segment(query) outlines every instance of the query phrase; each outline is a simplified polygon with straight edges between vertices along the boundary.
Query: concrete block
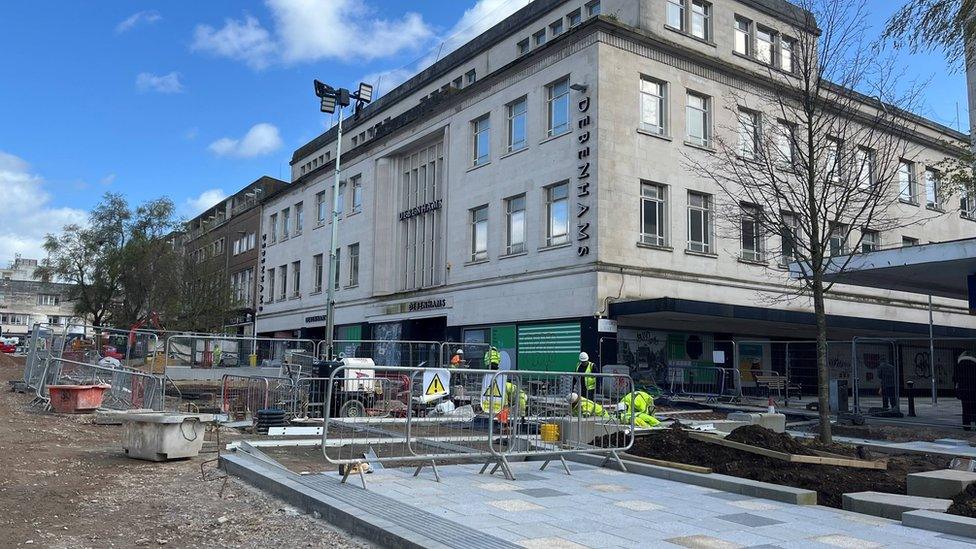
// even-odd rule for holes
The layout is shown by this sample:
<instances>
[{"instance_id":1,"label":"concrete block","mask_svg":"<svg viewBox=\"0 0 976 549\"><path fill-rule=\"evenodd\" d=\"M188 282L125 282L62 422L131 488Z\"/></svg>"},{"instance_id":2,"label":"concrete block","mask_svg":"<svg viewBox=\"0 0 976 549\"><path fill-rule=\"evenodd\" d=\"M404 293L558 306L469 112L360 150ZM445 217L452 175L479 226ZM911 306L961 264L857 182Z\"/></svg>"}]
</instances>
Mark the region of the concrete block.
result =
<instances>
[{"instance_id":1,"label":"concrete block","mask_svg":"<svg viewBox=\"0 0 976 549\"><path fill-rule=\"evenodd\" d=\"M593 439L597 436L602 436L615 433L623 430L622 428L615 430L609 429L606 421L601 418L587 417L579 418L565 417L556 419L559 429L559 433L562 441L568 443L577 443L590 444Z\"/></svg>"},{"instance_id":2,"label":"concrete block","mask_svg":"<svg viewBox=\"0 0 976 549\"><path fill-rule=\"evenodd\" d=\"M976 538L976 519L972 518L925 510L907 511L902 516L902 522L904 526L971 538Z\"/></svg>"},{"instance_id":3,"label":"concrete block","mask_svg":"<svg viewBox=\"0 0 976 549\"><path fill-rule=\"evenodd\" d=\"M202 448L206 429L206 423L213 422L213 416L208 414L186 414L159 412L152 413L128 414L121 416L125 423L123 439L123 448L127 456L138 459L161 461L197 456Z\"/></svg>"},{"instance_id":4,"label":"concrete block","mask_svg":"<svg viewBox=\"0 0 976 549\"><path fill-rule=\"evenodd\" d=\"M150 413L154 411L150 409L116 410L99 409L96 413L94 418L93 423L97 425L122 425L124 422L124 417L127 415L137 413Z\"/></svg>"},{"instance_id":5,"label":"concrete block","mask_svg":"<svg viewBox=\"0 0 976 549\"><path fill-rule=\"evenodd\" d=\"M965 490L968 485L976 481L976 473L972 472L950 469L914 473L907 475L907 490L909 495L933 498L951 498Z\"/></svg>"},{"instance_id":6,"label":"concrete block","mask_svg":"<svg viewBox=\"0 0 976 549\"><path fill-rule=\"evenodd\" d=\"M743 426L752 424L744 421L722 420L715 420L717 421L706 422L712 424L716 430L721 432L728 433L737 428Z\"/></svg>"},{"instance_id":7,"label":"concrete block","mask_svg":"<svg viewBox=\"0 0 976 549\"><path fill-rule=\"evenodd\" d=\"M780 413L756 413L734 412L728 414L727 419L731 421L738 421L753 425L759 425L778 433L785 433L786 422L786 418L784 414Z\"/></svg>"},{"instance_id":8,"label":"concrete block","mask_svg":"<svg viewBox=\"0 0 976 549\"><path fill-rule=\"evenodd\" d=\"M951 504L951 500L943 499L868 491L868 492L849 493L843 495L843 508L846 510L900 521L903 513L916 510L926 510L940 512L945 512Z\"/></svg>"}]
</instances>

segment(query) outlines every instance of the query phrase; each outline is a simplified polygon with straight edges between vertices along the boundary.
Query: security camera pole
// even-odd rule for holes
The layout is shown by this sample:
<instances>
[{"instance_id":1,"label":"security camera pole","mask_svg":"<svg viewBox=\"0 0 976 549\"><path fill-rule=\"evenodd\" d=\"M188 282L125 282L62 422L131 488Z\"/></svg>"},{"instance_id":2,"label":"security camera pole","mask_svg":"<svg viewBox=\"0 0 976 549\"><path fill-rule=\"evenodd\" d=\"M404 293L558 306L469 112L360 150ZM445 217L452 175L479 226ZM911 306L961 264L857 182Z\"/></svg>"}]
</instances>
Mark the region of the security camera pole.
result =
<instances>
[{"instance_id":1,"label":"security camera pole","mask_svg":"<svg viewBox=\"0 0 976 549\"><path fill-rule=\"evenodd\" d=\"M336 89L315 79L314 84L316 96L321 100L320 106L321 112L333 114L338 104L339 114L335 163L335 177L333 187L333 194L332 223L330 241L330 255L327 285L326 359L331 360L335 359L334 346L334 337L335 287L338 281L336 269L337 265L339 206L339 191L341 176L342 130L343 108L349 106L352 98L356 100L356 112L371 101L373 89L371 85L360 83L359 88L355 94L344 88Z\"/></svg>"}]
</instances>

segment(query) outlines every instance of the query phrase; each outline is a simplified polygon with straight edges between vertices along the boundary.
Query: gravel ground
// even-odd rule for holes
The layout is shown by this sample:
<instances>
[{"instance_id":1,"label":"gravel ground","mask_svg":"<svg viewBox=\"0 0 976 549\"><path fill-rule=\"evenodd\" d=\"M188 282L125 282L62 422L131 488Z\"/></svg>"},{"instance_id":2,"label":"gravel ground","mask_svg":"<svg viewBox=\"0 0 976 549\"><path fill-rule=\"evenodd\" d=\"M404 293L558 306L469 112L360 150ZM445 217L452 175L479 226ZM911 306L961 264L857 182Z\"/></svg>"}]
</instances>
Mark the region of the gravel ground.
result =
<instances>
[{"instance_id":1,"label":"gravel ground","mask_svg":"<svg viewBox=\"0 0 976 549\"><path fill-rule=\"evenodd\" d=\"M289 548L306 547L370 547L366 542L350 536L324 521L303 514L278 500L230 477L221 495L222 479L203 481L200 464L214 457L212 453L193 459L159 464L128 459L121 452L122 427L92 425L90 416L66 416L29 410L30 396L6 391L7 381L21 378L22 359L0 356L0 472L0 547L102 548L107 547L261 547ZM204 465L208 478L223 476L211 462Z\"/></svg>"}]
</instances>

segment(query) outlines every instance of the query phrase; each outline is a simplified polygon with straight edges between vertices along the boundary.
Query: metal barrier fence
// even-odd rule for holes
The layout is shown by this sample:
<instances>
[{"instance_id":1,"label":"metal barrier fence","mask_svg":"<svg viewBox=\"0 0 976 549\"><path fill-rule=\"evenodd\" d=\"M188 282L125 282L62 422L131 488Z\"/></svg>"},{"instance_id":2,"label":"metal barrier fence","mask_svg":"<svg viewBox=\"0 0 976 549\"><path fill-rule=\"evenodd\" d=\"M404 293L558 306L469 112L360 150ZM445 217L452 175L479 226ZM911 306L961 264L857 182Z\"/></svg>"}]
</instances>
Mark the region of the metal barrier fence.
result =
<instances>
[{"instance_id":1,"label":"metal barrier fence","mask_svg":"<svg viewBox=\"0 0 976 549\"><path fill-rule=\"evenodd\" d=\"M381 340L335 340L334 345L339 358L371 358L376 365L403 367L438 366L440 343L435 341ZM325 358L325 341L320 341L317 346L316 357Z\"/></svg>"},{"instance_id":2,"label":"metal barrier fence","mask_svg":"<svg viewBox=\"0 0 976 549\"><path fill-rule=\"evenodd\" d=\"M486 356L488 352L492 347L489 343L471 342L466 343L456 342L442 342L439 345L438 362L434 365L445 368L458 368L491 369L490 364L487 363Z\"/></svg>"},{"instance_id":3,"label":"metal barrier fence","mask_svg":"<svg viewBox=\"0 0 976 549\"><path fill-rule=\"evenodd\" d=\"M105 358L111 358L126 366L135 366L144 364L154 356L159 346L158 336L152 332L137 330L129 330L82 324L67 324L64 328L64 349L59 358L95 364Z\"/></svg>"},{"instance_id":4,"label":"metal barrier fence","mask_svg":"<svg viewBox=\"0 0 976 549\"><path fill-rule=\"evenodd\" d=\"M345 469L344 483L355 465L366 462L407 463L416 466L415 477L428 464L439 481L436 463L447 460L485 461L482 473L494 462L493 473L500 468L507 478L515 480L507 460L516 457L538 457L546 460L559 459L565 467L564 455L576 453L599 453L618 460L616 452L628 449L633 444L634 416L617 412L617 405L634 386L627 376L594 374L600 385L614 388L608 396L597 394L595 402L582 397L571 404L569 390L584 385L582 373L530 372L460 368L353 367L340 365L328 378L303 379L311 391L324 392L322 446L326 461ZM361 467L356 467L366 488ZM478 386L473 393L466 388Z\"/></svg>"},{"instance_id":5,"label":"metal barrier fence","mask_svg":"<svg viewBox=\"0 0 976 549\"><path fill-rule=\"evenodd\" d=\"M171 335L166 339L165 368L176 367L207 368L260 366L265 367L281 367L284 363L289 362L291 353L313 355L316 350L316 341L304 339L257 338L217 335L198 335Z\"/></svg>"},{"instance_id":6,"label":"metal barrier fence","mask_svg":"<svg viewBox=\"0 0 976 549\"><path fill-rule=\"evenodd\" d=\"M667 366L667 380L662 389L664 394L675 397L702 397L711 402L724 398L735 400L742 396L742 389L738 371L734 369L710 366Z\"/></svg>"},{"instance_id":7,"label":"metal barrier fence","mask_svg":"<svg viewBox=\"0 0 976 549\"><path fill-rule=\"evenodd\" d=\"M50 383L40 388L38 394L46 393L50 385L88 385L107 384L111 387L103 394L102 408L121 410L145 408L160 411L165 408L165 388L167 381L164 377L151 375L134 370L114 368L59 358L52 358L47 379Z\"/></svg>"},{"instance_id":8,"label":"metal barrier fence","mask_svg":"<svg viewBox=\"0 0 976 549\"><path fill-rule=\"evenodd\" d=\"M284 410L287 417L294 417L296 407L297 381L288 377L266 376L243 376L226 374L222 376L221 389L221 411L229 416L233 420L250 420L256 417L257 410L272 408Z\"/></svg>"},{"instance_id":9,"label":"metal barrier fence","mask_svg":"<svg viewBox=\"0 0 976 549\"><path fill-rule=\"evenodd\" d=\"M24 384L29 388L36 388L42 378L47 361L52 349L56 332L53 326L45 323L35 323L32 328L28 346L23 379Z\"/></svg>"}]
</instances>

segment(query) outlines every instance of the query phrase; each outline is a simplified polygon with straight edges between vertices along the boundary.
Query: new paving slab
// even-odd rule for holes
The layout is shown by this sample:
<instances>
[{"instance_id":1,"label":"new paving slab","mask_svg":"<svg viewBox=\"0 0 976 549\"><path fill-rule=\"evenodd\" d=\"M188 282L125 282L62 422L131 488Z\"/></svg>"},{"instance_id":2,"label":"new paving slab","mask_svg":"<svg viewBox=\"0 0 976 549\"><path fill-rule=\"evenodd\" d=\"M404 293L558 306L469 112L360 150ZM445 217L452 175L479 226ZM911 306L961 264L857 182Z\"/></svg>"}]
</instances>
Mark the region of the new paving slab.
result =
<instances>
[{"instance_id":1,"label":"new paving slab","mask_svg":"<svg viewBox=\"0 0 976 549\"><path fill-rule=\"evenodd\" d=\"M441 482L436 482L428 468L415 478L413 469L385 468L367 476L369 499L358 483L340 485L336 474L291 476L305 487L327 490L329 497L340 498L343 504L355 506L358 500L371 507L363 513L375 513L376 507L401 507L397 515L384 516L394 531L409 530L422 539L425 528L432 532L451 530L429 546L454 546L449 539L487 545L488 540L500 547L506 543L526 547L723 547L895 547L972 547L976 540L946 538L944 534L902 526L899 522L816 506L799 506L602 468L574 463L571 476L558 467L539 472L539 463L512 463L517 481L477 474L480 465L438 466Z\"/></svg>"}]
</instances>

